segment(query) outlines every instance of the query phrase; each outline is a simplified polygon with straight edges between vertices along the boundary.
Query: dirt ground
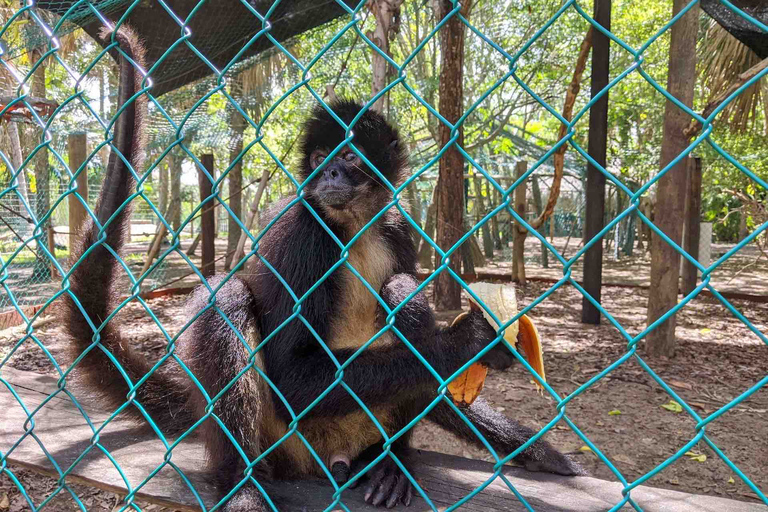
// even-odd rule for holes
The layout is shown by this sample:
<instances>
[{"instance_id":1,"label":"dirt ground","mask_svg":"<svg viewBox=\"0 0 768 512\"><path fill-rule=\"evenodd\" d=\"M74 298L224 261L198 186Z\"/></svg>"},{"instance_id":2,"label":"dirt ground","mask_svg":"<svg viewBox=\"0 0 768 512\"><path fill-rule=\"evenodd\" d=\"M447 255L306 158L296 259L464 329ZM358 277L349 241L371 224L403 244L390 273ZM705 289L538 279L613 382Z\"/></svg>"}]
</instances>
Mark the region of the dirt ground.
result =
<instances>
[{"instance_id":1,"label":"dirt ground","mask_svg":"<svg viewBox=\"0 0 768 512\"><path fill-rule=\"evenodd\" d=\"M661 407L671 399L633 358L568 403L566 414L613 463L630 483L659 465L695 436L695 422L686 412L674 412ZM640 357L704 418L768 375L768 347L713 298L697 298L678 315L678 350L674 359ZM530 313L542 336L548 381L564 397L626 353L626 339L608 322L596 327L580 324L581 295L569 286L554 293ZM764 492L768 492L768 391L763 388L706 427L708 437ZM701 443L649 481L647 485L750 501L758 498L710 448ZM482 395L501 411L538 430L556 415L554 400L537 393L523 367L518 366L504 372L491 372ZM608 286L603 291L604 306L632 336L645 328L646 291ZM134 303L116 317L127 330L127 339L151 358L157 357L165 350L158 329L139 305ZM581 462L593 476L615 481L615 476L593 453L581 450L586 444L561 421L546 435L546 439ZM415 444L419 448L490 460L488 452L466 445L436 427L423 422L415 428ZM183 296L157 298L148 303L170 334L176 332L184 322ZM52 367L38 348L29 342L18 349L6 364L20 370L52 373ZM27 489L36 505L57 488L55 481L11 465L10 469ZM103 512L118 510L119 496L74 484L73 489L89 510ZM0 474L0 512L30 510L9 477ZM768 332L768 304L734 300L733 304L763 332ZM53 322L35 331L58 360L64 359L57 326ZM527 305L549 287L540 282L518 288L518 303ZM74 502L63 489L46 510L76 510ZM19 337L13 329L0 332L0 360ZM142 510L168 510L155 506L142 506Z\"/></svg>"}]
</instances>

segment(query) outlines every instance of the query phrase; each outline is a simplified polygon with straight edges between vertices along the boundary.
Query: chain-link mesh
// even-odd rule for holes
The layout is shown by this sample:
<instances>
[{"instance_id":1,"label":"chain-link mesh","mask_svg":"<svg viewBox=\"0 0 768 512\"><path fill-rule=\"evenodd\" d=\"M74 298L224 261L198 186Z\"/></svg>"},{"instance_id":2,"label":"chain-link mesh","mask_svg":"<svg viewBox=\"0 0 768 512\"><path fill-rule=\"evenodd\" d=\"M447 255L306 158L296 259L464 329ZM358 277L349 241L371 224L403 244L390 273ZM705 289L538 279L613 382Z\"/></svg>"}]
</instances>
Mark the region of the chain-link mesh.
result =
<instances>
[{"instance_id":1,"label":"chain-link mesh","mask_svg":"<svg viewBox=\"0 0 768 512\"><path fill-rule=\"evenodd\" d=\"M694 0L641 46L633 47L595 22L579 1L569 0L518 49L503 48L461 14L461 5L454 1L454 8L401 62L397 62L378 48L361 28L365 0L351 6L341 1L321 3L328 11L323 19L343 14L339 30L329 36L325 45L313 55L298 58L287 43L283 44L272 32L274 17L285 15L285 2L257 2L258 8L245 1L237 2L239 12L248 18L237 26L260 26L254 34L251 29L229 34L227 43L237 40L240 46L227 54L227 60L222 61L218 53L215 65L210 56L223 44L205 30L191 35L190 26L217 25L205 18L221 8L208 9L214 2L202 1L183 13L175 13L165 1L150 2L164 18L164 30L170 34L175 29L180 34L172 43L163 48L153 48L154 56L149 76L162 75L161 86L163 92L190 79L184 73L194 68L192 75L212 74L213 78L201 89L201 95L190 105L173 113L160 101L147 80L143 92L148 98L151 106L151 129L164 131L166 138L160 138L159 150L145 170L135 170L141 176L132 199L163 222L172 234L171 245L164 249L147 273L143 275L127 273L132 293L122 304L137 300L159 327L161 323L140 295L141 285L155 269L173 254L185 261L201 281L205 283L202 274L180 247L180 235L206 202L214 202L232 216L221 186L234 165L230 165L217 176L212 176L199 161L186 136L190 131L201 132L201 136L212 136L203 119L206 112L200 108L214 96L225 98L228 109L236 111L246 120L255 137L246 144L234 160L239 162L251 148L261 148L267 153L283 178L290 182L297 197L277 217L299 202L322 224L318 216L303 198L302 192L311 179L300 183L290 168L264 140L263 130L272 112L284 102L290 101L293 94L301 90L327 108L320 83L314 83L311 72L318 62L329 58L337 41L344 37L353 36L389 62L394 70L392 81L364 106L366 110L379 98L391 91L408 94L441 123L450 128L452 137L449 143L423 162L402 185L395 187L366 159L366 164L372 168L393 194L393 200L346 244L340 243L326 226L327 232L338 242L340 258L331 270L302 296L294 295L296 306L288 321L299 320L312 330L301 311L301 305L332 271L343 266L364 283L371 294L378 294L348 262L349 248L359 239L363 232L380 218L389 209L397 209L437 254L437 269L407 298L406 302L433 282L440 273L449 273L475 301L481 301L455 271L449 267L449 258L454 257L457 249L495 216L502 214L512 218L529 229L531 234L539 239L562 268L562 279L511 318L501 319L500 340L503 330L539 304L561 287L570 285L584 295L621 334L627 341L626 353L567 396L561 397L556 390L538 377L526 360L516 353L517 358L542 386L556 404L556 414L531 440L509 454L491 452L494 460L494 473L471 493L447 508L451 510L460 507L496 479L502 480L529 511L534 509L502 473L502 467L560 422L567 424L614 474L624 487L623 497L611 510L616 510L628 504L639 510L632 498L632 489L644 483L678 459L699 442L705 442L749 488L764 502L768 504L768 498L710 438L707 434L707 426L768 383L768 374L763 378L708 416L702 417L660 377L654 371L638 352L638 343L660 324L680 310L706 289L767 345L768 338L710 284L711 274L730 257L765 231L768 223L759 226L747 237L705 268L658 229L639 207L641 199L657 181L697 147L707 144L750 179L754 185L768 190L767 183L723 149L710 137L713 120L721 110L744 90L762 78L768 72L765 68L735 92L707 118L703 118L667 92L643 67L644 53L684 15L698 3ZM659 93L702 124L703 130L687 149L641 187L631 187L594 161L576 140L574 126L587 114L599 95L576 113L570 121L562 116L523 80L518 72L518 66L531 46L566 14L577 15L610 38L617 47L633 56L634 63L613 79L605 90L609 90L628 77L639 75ZM63 368L36 337L32 324L38 317L47 313L52 303L63 294L71 294L68 279L69 271L46 243L46 224L50 222L52 213L60 203L74 196L87 205L88 215L95 219L92 198L86 203L77 191L76 178L86 168L73 169L68 165L61 145L55 143L55 136L49 127L50 121L39 116L33 108L28 86L39 63L28 66L24 71L10 59L15 55L6 51L1 56L4 80L12 80L15 97L0 113L4 114L15 106L22 105L32 113L32 122L39 130L40 142L31 152L47 151L60 177L59 187L51 190L51 205L47 211L42 211L20 193L18 177L24 166L32 166L31 159L24 160L22 167L13 167L11 155L0 154L11 175L8 186L0 193L0 199L16 211L20 219L29 219L23 227L17 226L19 239L14 242L16 249L9 254L4 251L0 273L0 283L8 301L21 315L27 328L26 333L0 362L0 371L19 347L26 343L36 343L42 347L60 376L58 394L64 395L85 415L84 410L66 385L66 377L79 360L70 368ZM673 455L643 476L630 482L611 461L566 414L568 403L632 358L683 408L696 424L689 441ZM591 247L609 233L614 233L618 241L633 229L626 228L628 222L643 222L701 272L701 280L696 288L663 316L636 335L628 333L620 322L591 297L572 276L573 267ZM625 196L626 206L597 235L567 259L540 233L533 229L512 207L513 194L516 187L535 172L547 166L554 152L566 143L574 152L569 158L568 172L578 176L583 174L584 159L596 166L617 191ZM534 100L568 128L567 135L550 148L543 150L538 146L528 148L527 155L533 162L522 177L509 183L503 183L493 177L493 162L472 156L456 143L460 126L483 101L506 82L516 82ZM475 100L456 123L449 123L428 100L420 94L409 80L406 68L428 44L435 44L437 34L450 18L456 18L505 62L507 67L502 76ZM430 171L450 146L456 147L468 163L483 176L498 195L500 201L483 217L452 247L443 249L430 239L401 203L402 192L423 174ZM87 96L79 86L81 79L107 58L105 52L99 52L96 58L77 69L72 68L62 59L59 40L69 23L84 25L83 18L87 16L90 23L103 22L111 12L123 16L115 24L120 25L141 2L94 2L83 0L74 3L42 2L38 4L28 3L16 10L6 8L7 16L0 32L0 39L8 40L21 23L35 29L35 34L45 34L46 44L41 51L41 60L54 61L66 69L74 88L52 115L52 120L71 103L86 112L89 123L99 126L101 137L90 159L104 146L112 147L110 118L90 105ZM337 371L334 383L303 411L289 410L293 419L280 443L292 436L299 438L321 466L326 467L298 429L299 421L334 387L340 386L355 398L369 419L378 427L384 439L383 452L369 464L368 469L387 456L394 460L421 496L433 510L437 509L419 483L391 450L392 444L427 415L429 411L441 402L448 404L463 421L469 421L446 395L447 384L481 357L490 347L480 353L444 381L430 366L430 371L438 382L434 401L399 432L387 434L372 412L344 381L344 369L378 337L392 330L425 366L429 364L408 341L395 329L393 320L402 306L393 309L387 308L387 325L343 364L336 362ZM213 184L212 197L202 198L176 229L164 218L147 186L146 179L171 150L183 153ZM242 98L227 87L231 71L242 62L244 57L268 47L285 59L297 80L255 119ZM40 311L28 317L20 307L24 292L14 277L13 269L23 255L31 251L59 274L60 280ZM70 493L80 507L85 507L67 484L66 478L89 450L96 448L109 454L99 440L98 433L126 407L137 406L135 391L146 379L131 383L125 404L116 410L101 425L93 424L94 442L69 468L59 468L51 454L46 454L59 473L57 493L63 491ZM130 482L122 510L139 508L134 501L135 494L163 467L170 466L184 478L183 472L171 461L171 453L180 440L166 439L148 416L144 415L167 448L164 462L142 482ZM161 327L167 342L166 353L152 370L176 360L182 369L187 367L175 356L175 345L181 333L208 309L215 310L233 330L233 325L212 299L207 307L187 323L180 333L171 338ZM268 224L258 233L250 233L239 219L238 226L247 233L250 241L249 250L227 275L228 280L251 258L258 258L274 273L274 269L259 251L259 242L275 221ZM29 420L19 441L29 437L36 439L35 415L54 395L35 407L24 403L12 386L0 373L0 381L26 412ZM203 416L192 429L197 428L205 419L213 419L225 430L230 441L237 445L237 441L215 414L213 405L234 382L227 386L216 396L208 396L195 375L187 370L187 378L207 397L208 405ZM573 218L562 212L551 219L558 234L581 233L580 214L574 213ZM249 482L262 489L253 471L265 455L249 461L239 445L238 452L244 457L247 466L241 482L223 499L228 499L241 486ZM730 1L721 0L721 8L727 8L733 16L767 34L767 26L734 6ZM8 466L8 460L13 454L14 446L0 453L0 471L14 482L26 498L27 491ZM353 482L338 487L326 469L330 483L336 489L328 509L337 506L349 510L342 500L344 492ZM274 333L252 350L249 364L239 372L256 371L268 383L268 378L255 363L256 353L274 337ZM347 137L343 144L355 142L353 131L357 118L348 125L331 113L346 130ZM114 314L105 319L94 319L94 346L98 343L101 327L113 318ZM571 200L574 212L582 210L582 202L577 193ZM124 480L129 480L118 463L113 460L116 469ZM36 510L44 508L50 498L40 503L30 505ZM116 43L111 43L109 49L123 53ZM50 8L57 16L53 18L42 9ZM288 406L278 389L272 386L278 397ZM214 297L223 282L217 288L207 288ZM171 49L180 49L182 57L175 55ZM112 364L119 366L119 362L109 354ZM215 26L220 34L226 32L223 27ZM318 339L325 349L329 350L324 340ZM269 505L275 508L275 504L265 495ZM470 425L476 435L481 436L480 432Z\"/></svg>"}]
</instances>

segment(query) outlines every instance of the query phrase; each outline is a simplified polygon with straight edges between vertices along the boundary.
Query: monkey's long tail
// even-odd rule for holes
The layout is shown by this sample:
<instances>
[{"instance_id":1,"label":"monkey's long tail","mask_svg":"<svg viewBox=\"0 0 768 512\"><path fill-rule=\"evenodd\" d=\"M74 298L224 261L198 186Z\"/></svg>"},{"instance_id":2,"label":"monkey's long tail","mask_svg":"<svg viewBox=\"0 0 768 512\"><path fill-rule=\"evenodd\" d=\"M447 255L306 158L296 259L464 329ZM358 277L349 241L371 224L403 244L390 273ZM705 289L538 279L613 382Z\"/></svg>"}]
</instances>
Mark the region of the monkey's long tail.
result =
<instances>
[{"instance_id":1,"label":"monkey's long tail","mask_svg":"<svg viewBox=\"0 0 768 512\"><path fill-rule=\"evenodd\" d=\"M65 293L63 302L64 324L75 358L88 349L87 355L78 363L76 374L113 410L129 400L130 389L126 376L134 385L150 371L152 366L141 354L137 354L122 338L114 318L102 325L120 303L116 282L122 269L118 261L108 248L119 254L130 231L131 203L124 204L135 187L136 181L130 169L113 148L96 208L96 216L100 225L105 227L102 242L97 224L89 217L83 227L81 240L72 251L73 270L69 279L71 293L77 300ZM124 107L115 124L113 145L137 173L141 172L145 148L144 127L146 104L146 96L134 97L141 88L142 75L129 60L121 55L118 100L118 109ZM187 406L188 396L187 387L168 370L161 366L136 390L133 398L167 434L188 428L193 422ZM120 47L139 66L145 68L144 49L135 34L126 27L121 27L115 35ZM132 404L122 412L140 420L144 417L139 408ZM123 370L125 377L107 354L111 354ZM102 38L108 37L108 33L102 33Z\"/></svg>"}]
</instances>

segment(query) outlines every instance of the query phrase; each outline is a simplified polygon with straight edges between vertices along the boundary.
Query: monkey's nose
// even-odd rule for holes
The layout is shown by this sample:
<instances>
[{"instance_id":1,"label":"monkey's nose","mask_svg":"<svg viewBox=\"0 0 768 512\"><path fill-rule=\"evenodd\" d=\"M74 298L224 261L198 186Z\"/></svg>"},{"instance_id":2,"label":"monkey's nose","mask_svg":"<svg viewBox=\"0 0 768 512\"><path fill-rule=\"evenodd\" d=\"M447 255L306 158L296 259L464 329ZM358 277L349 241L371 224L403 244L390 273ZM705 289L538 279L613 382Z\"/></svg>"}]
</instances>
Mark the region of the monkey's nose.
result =
<instances>
[{"instance_id":1,"label":"monkey's nose","mask_svg":"<svg viewBox=\"0 0 768 512\"><path fill-rule=\"evenodd\" d=\"M324 178L328 181L334 181L339 179L341 174L339 169L337 165L331 163L324 171Z\"/></svg>"}]
</instances>

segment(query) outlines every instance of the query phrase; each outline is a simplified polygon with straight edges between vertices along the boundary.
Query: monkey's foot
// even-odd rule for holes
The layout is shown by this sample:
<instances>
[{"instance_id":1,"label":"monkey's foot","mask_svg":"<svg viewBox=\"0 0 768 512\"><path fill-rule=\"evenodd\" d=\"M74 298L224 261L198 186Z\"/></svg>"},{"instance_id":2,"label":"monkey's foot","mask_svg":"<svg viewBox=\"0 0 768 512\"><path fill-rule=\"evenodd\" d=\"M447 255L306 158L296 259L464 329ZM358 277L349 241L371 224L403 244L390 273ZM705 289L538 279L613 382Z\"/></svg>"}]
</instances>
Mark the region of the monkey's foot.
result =
<instances>
[{"instance_id":1,"label":"monkey's foot","mask_svg":"<svg viewBox=\"0 0 768 512\"><path fill-rule=\"evenodd\" d=\"M386 457L366 473L364 477L369 479L365 489L364 501L375 506L383 504L388 508L392 508L400 502L409 507L413 497L413 487L410 481L400 468L390 457ZM361 480L357 480L351 487L355 487Z\"/></svg>"},{"instance_id":2,"label":"monkey's foot","mask_svg":"<svg viewBox=\"0 0 768 512\"><path fill-rule=\"evenodd\" d=\"M269 508L262 495L253 487L247 484L236 493L222 508L222 512L267 512Z\"/></svg>"}]
</instances>

